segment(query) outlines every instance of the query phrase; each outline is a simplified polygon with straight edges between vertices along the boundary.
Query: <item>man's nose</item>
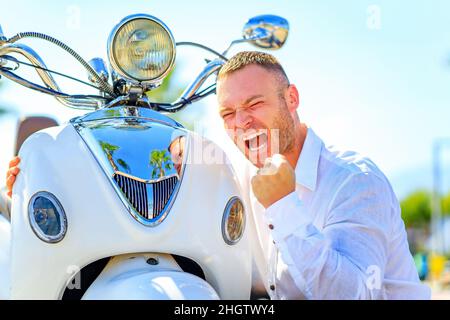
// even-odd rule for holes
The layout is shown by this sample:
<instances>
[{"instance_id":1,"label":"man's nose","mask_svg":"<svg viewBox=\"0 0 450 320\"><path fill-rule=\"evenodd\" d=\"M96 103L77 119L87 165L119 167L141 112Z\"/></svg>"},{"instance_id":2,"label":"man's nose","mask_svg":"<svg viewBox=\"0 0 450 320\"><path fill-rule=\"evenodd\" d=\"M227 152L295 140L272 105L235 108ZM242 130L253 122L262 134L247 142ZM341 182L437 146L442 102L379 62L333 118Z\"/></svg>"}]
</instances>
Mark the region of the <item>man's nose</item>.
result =
<instances>
[{"instance_id":1,"label":"man's nose","mask_svg":"<svg viewBox=\"0 0 450 320\"><path fill-rule=\"evenodd\" d=\"M251 119L250 115L245 111L241 110L238 110L236 113L235 121L236 123L235 124L236 128L243 129L245 129L244 130L249 128L252 120Z\"/></svg>"}]
</instances>

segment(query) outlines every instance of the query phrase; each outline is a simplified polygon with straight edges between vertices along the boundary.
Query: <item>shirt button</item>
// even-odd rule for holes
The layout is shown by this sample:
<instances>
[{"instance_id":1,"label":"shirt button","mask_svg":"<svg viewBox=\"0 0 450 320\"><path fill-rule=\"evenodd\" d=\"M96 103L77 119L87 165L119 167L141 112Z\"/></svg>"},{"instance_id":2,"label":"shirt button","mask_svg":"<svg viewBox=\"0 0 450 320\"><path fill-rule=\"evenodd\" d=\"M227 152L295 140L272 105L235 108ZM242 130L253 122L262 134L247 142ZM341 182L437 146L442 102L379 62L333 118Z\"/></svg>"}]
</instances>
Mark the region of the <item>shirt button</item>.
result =
<instances>
[{"instance_id":1,"label":"shirt button","mask_svg":"<svg viewBox=\"0 0 450 320\"><path fill-rule=\"evenodd\" d=\"M273 230L274 228L273 224L269 224L268 228L269 226L269 229Z\"/></svg>"},{"instance_id":2,"label":"shirt button","mask_svg":"<svg viewBox=\"0 0 450 320\"><path fill-rule=\"evenodd\" d=\"M270 290L274 291L275 289L275 285L270 285Z\"/></svg>"}]
</instances>

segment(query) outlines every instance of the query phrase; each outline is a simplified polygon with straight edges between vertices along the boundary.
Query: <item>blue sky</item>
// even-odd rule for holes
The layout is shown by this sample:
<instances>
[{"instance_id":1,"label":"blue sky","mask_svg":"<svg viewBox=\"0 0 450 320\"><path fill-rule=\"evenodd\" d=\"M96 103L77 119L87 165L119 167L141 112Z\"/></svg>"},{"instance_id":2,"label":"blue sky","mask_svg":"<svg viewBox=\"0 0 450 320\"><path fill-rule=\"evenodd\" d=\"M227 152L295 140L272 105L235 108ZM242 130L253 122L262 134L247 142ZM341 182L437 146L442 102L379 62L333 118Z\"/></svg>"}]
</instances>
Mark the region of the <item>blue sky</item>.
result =
<instances>
[{"instance_id":1,"label":"blue sky","mask_svg":"<svg viewBox=\"0 0 450 320\"><path fill-rule=\"evenodd\" d=\"M142 12L154 15L163 20L171 29L177 41L197 41L222 51L230 41L240 36L243 24L252 16L268 13L281 15L290 21L291 32L284 48L273 52L283 64L290 79L300 89L301 99L299 114L327 143L355 150L372 158L390 178L400 198L414 188L431 186L431 157L432 143L436 138L450 137L450 2L445 0L417 1L396 0L384 1L349 0L343 1L318 0L246 1L114 1L46 1L16 0L8 3L8 9L0 11L0 22L7 37L21 31L39 31L63 40L87 59L97 56L106 57L106 43L108 35L115 23L128 14ZM15 109L22 113L42 113L53 114L61 120L66 120L78 114L61 106L52 99L3 81L0 97L0 105ZM28 44L38 51L50 67L85 79L84 71L67 54L38 40L28 40ZM201 66L204 52L180 49L177 56L185 62L180 79L186 81L195 76ZM208 132L211 137L218 129L215 114L215 98L211 97L198 107L207 123L212 124ZM63 88L80 93L85 88L63 80ZM450 168L447 164L445 187L450 189ZM241 45L231 52L250 49L250 45ZM184 112L196 115L195 104ZM450 152L445 152L444 160L448 165Z\"/></svg>"}]
</instances>

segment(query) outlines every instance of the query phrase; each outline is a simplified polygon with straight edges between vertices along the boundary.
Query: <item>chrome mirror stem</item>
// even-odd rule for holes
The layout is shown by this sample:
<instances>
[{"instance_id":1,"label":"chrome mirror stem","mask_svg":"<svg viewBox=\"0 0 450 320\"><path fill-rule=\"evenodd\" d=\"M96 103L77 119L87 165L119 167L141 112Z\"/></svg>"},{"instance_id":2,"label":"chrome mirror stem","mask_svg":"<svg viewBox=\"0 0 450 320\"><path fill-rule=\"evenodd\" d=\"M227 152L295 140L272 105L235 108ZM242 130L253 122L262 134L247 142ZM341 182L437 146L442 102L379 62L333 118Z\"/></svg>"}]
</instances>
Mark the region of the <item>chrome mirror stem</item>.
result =
<instances>
[{"instance_id":1,"label":"chrome mirror stem","mask_svg":"<svg viewBox=\"0 0 450 320\"><path fill-rule=\"evenodd\" d=\"M197 77L182 94L178 101L182 101L189 100L197 91L203 84L210 75L219 71L221 67L225 64L225 61L224 61L220 59L215 59L207 64L200 74Z\"/></svg>"},{"instance_id":2,"label":"chrome mirror stem","mask_svg":"<svg viewBox=\"0 0 450 320\"><path fill-rule=\"evenodd\" d=\"M233 45L246 42L252 42L258 40L264 40L270 37L270 34L263 29L260 29L258 33L251 36L245 36L244 38L235 40L231 42L229 46L222 54L222 55L226 56L228 52L231 48Z\"/></svg>"}]
</instances>

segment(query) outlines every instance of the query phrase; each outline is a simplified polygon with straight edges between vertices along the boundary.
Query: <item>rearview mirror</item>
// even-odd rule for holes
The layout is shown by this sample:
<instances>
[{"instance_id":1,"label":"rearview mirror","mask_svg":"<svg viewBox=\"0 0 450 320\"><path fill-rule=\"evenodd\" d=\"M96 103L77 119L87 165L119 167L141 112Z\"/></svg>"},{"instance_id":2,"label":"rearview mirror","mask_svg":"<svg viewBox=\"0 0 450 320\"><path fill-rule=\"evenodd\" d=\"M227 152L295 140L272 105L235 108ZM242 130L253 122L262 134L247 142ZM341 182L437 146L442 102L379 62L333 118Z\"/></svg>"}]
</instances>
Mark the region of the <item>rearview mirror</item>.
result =
<instances>
[{"instance_id":1,"label":"rearview mirror","mask_svg":"<svg viewBox=\"0 0 450 320\"><path fill-rule=\"evenodd\" d=\"M245 25L243 31L243 37L249 42L259 47L266 49L278 49L283 46L287 38L289 31L289 24L287 20L281 17L273 15L261 15L250 19Z\"/></svg>"}]
</instances>

